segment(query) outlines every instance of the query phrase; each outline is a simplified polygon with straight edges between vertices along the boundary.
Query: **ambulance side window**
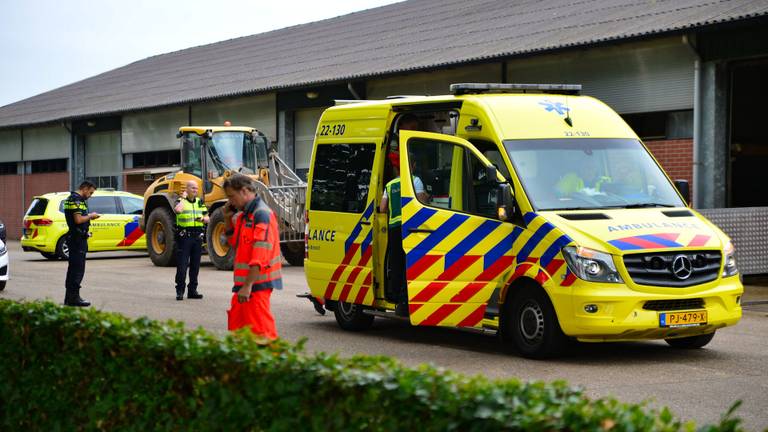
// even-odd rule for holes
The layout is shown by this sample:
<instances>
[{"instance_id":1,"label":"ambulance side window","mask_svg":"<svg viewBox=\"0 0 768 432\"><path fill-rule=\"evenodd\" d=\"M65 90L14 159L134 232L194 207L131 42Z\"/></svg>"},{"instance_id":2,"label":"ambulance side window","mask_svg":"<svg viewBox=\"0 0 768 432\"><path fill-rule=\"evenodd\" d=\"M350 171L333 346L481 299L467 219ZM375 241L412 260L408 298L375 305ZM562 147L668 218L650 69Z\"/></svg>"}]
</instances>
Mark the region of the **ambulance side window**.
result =
<instances>
[{"instance_id":1,"label":"ambulance side window","mask_svg":"<svg viewBox=\"0 0 768 432\"><path fill-rule=\"evenodd\" d=\"M368 201L368 194L375 151L375 144L321 144L316 147L315 165L313 171L310 208L314 210L355 213L362 213Z\"/></svg>"},{"instance_id":2,"label":"ambulance side window","mask_svg":"<svg viewBox=\"0 0 768 432\"><path fill-rule=\"evenodd\" d=\"M496 192L494 183L488 181L484 164L473 154L464 147L447 142L419 139L409 140L409 162L411 166L411 180L418 199L425 205L479 215L492 218L496 218ZM424 185L426 197L418 195L420 183Z\"/></svg>"},{"instance_id":3,"label":"ambulance side window","mask_svg":"<svg viewBox=\"0 0 768 432\"><path fill-rule=\"evenodd\" d=\"M87 201L89 212L95 212L101 214L118 214L117 205L115 197L111 196L94 196Z\"/></svg>"}]
</instances>

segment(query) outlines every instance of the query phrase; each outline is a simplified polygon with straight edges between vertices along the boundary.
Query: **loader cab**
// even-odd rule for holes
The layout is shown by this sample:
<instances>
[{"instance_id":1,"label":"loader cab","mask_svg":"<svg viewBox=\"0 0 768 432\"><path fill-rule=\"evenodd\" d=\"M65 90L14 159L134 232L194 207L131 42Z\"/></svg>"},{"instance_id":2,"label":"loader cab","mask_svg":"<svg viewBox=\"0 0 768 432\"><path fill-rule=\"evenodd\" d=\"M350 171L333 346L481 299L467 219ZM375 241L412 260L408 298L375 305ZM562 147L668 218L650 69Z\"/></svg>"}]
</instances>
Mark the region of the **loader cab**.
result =
<instances>
[{"instance_id":1,"label":"loader cab","mask_svg":"<svg viewBox=\"0 0 768 432\"><path fill-rule=\"evenodd\" d=\"M268 143L266 136L257 130L251 128L231 127L193 127L180 129L178 136L181 141L181 164L183 171L204 179L206 193L210 192L212 186L209 180L223 176L226 171L246 174L254 174L263 169L268 169L268 155L267 151Z\"/></svg>"}]
</instances>

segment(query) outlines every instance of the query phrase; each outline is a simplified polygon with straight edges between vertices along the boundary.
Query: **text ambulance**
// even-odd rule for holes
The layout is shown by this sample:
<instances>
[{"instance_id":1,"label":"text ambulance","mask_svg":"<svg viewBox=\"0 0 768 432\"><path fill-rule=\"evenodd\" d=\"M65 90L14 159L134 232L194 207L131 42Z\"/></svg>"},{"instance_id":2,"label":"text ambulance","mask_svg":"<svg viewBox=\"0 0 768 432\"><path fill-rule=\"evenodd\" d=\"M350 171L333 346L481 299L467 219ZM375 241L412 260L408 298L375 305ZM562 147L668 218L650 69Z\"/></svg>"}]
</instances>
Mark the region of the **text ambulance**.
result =
<instances>
[{"instance_id":1,"label":"text ambulance","mask_svg":"<svg viewBox=\"0 0 768 432\"><path fill-rule=\"evenodd\" d=\"M375 316L407 316L412 325L485 328L498 331L502 340L526 357L540 358L556 354L569 340L598 341L665 339L672 347L697 348L708 344L717 329L736 324L742 315L740 303L742 289L730 240L715 226L687 205L687 182L672 183L636 135L614 111L596 99L579 95L580 86L521 84L453 84L449 96L399 98L342 104L325 110L318 125L309 175L305 271L312 296L323 299L343 329L361 330L370 326ZM387 183L398 177L400 173L399 202L401 240L387 246L388 217L396 213L378 211ZM388 262L400 246L405 257L402 263ZM390 287L403 272L402 296ZM408 130L397 125L407 117L418 124Z\"/></svg>"}]
</instances>

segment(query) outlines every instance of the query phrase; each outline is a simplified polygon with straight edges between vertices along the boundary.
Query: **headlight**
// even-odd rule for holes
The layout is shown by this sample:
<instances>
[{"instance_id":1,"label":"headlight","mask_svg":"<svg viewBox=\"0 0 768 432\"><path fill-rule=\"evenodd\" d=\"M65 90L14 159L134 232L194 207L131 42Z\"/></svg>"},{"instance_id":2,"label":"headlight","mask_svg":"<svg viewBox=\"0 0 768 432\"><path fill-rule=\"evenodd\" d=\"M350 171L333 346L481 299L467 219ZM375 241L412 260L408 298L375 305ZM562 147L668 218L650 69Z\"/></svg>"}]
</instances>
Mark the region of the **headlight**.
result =
<instances>
[{"instance_id":1,"label":"headlight","mask_svg":"<svg viewBox=\"0 0 768 432\"><path fill-rule=\"evenodd\" d=\"M733 244L728 240L724 249L724 260L725 262L723 270L722 277L729 277L738 274L738 269L737 269Z\"/></svg>"},{"instance_id":2,"label":"headlight","mask_svg":"<svg viewBox=\"0 0 768 432\"><path fill-rule=\"evenodd\" d=\"M597 282L620 283L623 281L616 268L612 256L609 254L582 247L567 246L563 248L562 251L570 270L579 278L586 281Z\"/></svg>"},{"instance_id":3,"label":"headlight","mask_svg":"<svg viewBox=\"0 0 768 432\"><path fill-rule=\"evenodd\" d=\"M3 244L0 244L0 256L2 256L6 254L7 252L7 247L4 242Z\"/></svg>"}]
</instances>

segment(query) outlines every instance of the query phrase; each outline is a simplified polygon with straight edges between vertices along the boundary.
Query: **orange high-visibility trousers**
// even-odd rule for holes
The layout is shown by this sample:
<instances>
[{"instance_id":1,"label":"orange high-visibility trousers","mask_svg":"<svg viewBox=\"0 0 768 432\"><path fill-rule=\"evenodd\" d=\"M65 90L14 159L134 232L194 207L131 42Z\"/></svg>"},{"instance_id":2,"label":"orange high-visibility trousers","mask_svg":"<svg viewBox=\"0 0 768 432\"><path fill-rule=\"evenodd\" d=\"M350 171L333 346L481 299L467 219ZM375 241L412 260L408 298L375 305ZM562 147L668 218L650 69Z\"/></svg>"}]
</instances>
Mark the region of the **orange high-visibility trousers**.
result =
<instances>
[{"instance_id":1,"label":"orange high-visibility trousers","mask_svg":"<svg viewBox=\"0 0 768 432\"><path fill-rule=\"evenodd\" d=\"M244 303L239 303L237 293L233 293L230 310L227 311L228 317L228 330L233 331L245 327L249 327L254 334L272 340L278 338L274 318L271 312L270 303L271 289L266 289L252 292L248 301Z\"/></svg>"}]
</instances>

